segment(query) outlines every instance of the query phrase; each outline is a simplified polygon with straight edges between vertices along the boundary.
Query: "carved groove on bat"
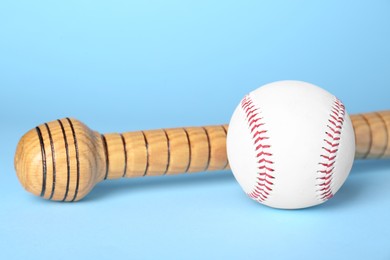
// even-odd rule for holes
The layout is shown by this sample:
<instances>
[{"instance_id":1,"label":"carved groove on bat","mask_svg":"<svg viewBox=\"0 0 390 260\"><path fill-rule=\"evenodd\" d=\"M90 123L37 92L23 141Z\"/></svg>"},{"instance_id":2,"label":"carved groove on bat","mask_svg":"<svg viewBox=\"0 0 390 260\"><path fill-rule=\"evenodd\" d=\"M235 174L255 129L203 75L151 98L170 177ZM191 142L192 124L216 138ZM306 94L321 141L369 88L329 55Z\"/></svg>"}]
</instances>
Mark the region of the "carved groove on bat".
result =
<instances>
[{"instance_id":1,"label":"carved groove on bat","mask_svg":"<svg viewBox=\"0 0 390 260\"><path fill-rule=\"evenodd\" d=\"M190 138L188 132L186 128L182 128L184 131L186 135L187 140L187 144L189 151L188 165L187 166L184 172L185 173L187 173L191 165L192 159L192 151Z\"/></svg>"},{"instance_id":2,"label":"carved groove on bat","mask_svg":"<svg viewBox=\"0 0 390 260\"><path fill-rule=\"evenodd\" d=\"M51 200L53 196L55 191L56 179L56 161L54 145L52 136L51 131L47 123L45 123L46 128L48 132L50 142L51 152L52 159L53 171L52 188L51 193L48 199Z\"/></svg>"},{"instance_id":3,"label":"carved groove on bat","mask_svg":"<svg viewBox=\"0 0 390 260\"><path fill-rule=\"evenodd\" d=\"M42 186L40 196L43 197L45 193L46 187L47 170L46 159L46 154L45 147L42 135L42 133L39 127L36 127L37 134L39 139L41 151L42 161Z\"/></svg>"},{"instance_id":4,"label":"carved groove on bat","mask_svg":"<svg viewBox=\"0 0 390 260\"><path fill-rule=\"evenodd\" d=\"M164 175L166 175L168 171L170 164L171 151L170 146L170 141L167 131L164 129L162 129L164 132L166 138L167 144L167 163L166 168L163 174Z\"/></svg>"},{"instance_id":5,"label":"carved groove on bat","mask_svg":"<svg viewBox=\"0 0 390 260\"><path fill-rule=\"evenodd\" d=\"M368 127L369 131L369 146L366 153L362 156L362 159L366 159L369 155L371 152L373 141L373 134L372 130L371 125L368 120L366 116L364 114L360 114L360 115L365 122Z\"/></svg>"},{"instance_id":6,"label":"carved groove on bat","mask_svg":"<svg viewBox=\"0 0 390 260\"><path fill-rule=\"evenodd\" d=\"M75 201L77 197L78 193L80 177L80 163L79 152L78 143L75 130L72 121L68 118L65 119L68 121L71 128L72 133L74 141L75 150L76 156L76 170L77 174L76 177L76 181L75 192L73 197L71 200L71 201Z\"/></svg>"},{"instance_id":7,"label":"carved groove on bat","mask_svg":"<svg viewBox=\"0 0 390 260\"><path fill-rule=\"evenodd\" d=\"M221 125L221 127L223 130L225 134L225 140L227 137L227 131L224 125ZM224 170L228 167L229 163L227 157L226 158L226 162L222 169Z\"/></svg>"},{"instance_id":8,"label":"carved groove on bat","mask_svg":"<svg viewBox=\"0 0 390 260\"><path fill-rule=\"evenodd\" d=\"M386 139L385 144L386 144L383 150L379 155L378 157L379 159L384 157L386 152L388 148L389 142L389 130L387 126L386 121L382 115L380 113L376 112L375 113L380 119L383 124L386 134Z\"/></svg>"},{"instance_id":9,"label":"carved groove on bat","mask_svg":"<svg viewBox=\"0 0 390 260\"><path fill-rule=\"evenodd\" d=\"M206 128L204 127L201 128L204 130L204 131L206 135L208 147L208 157L206 165L204 171L208 171L207 170L209 167L211 159L211 144L209 134Z\"/></svg>"},{"instance_id":10,"label":"carved groove on bat","mask_svg":"<svg viewBox=\"0 0 390 260\"><path fill-rule=\"evenodd\" d=\"M144 139L146 152L146 163L145 170L143 176L146 176L149 168L149 144L146 136L144 131L141 131L142 134Z\"/></svg>"},{"instance_id":11,"label":"carved groove on bat","mask_svg":"<svg viewBox=\"0 0 390 260\"><path fill-rule=\"evenodd\" d=\"M121 139L122 141L124 153L124 169L122 177L125 177L127 173L127 157L128 159L127 152L126 141L123 135L124 134L120 134Z\"/></svg>"},{"instance_id":12,"label":"carved groove on bat","mask_svg":"<svg viewBox=\"0 0 390 260\"><path fill-rule=\"evenodd\" d=\"M106 166L104 179L105 181L108 177L109 171L109 165L110 163L109 158L108 147L106 137L102 134L101 136L103 144L105 157L105 162Z\"/></svg>"},{"instance_id":13,"label":"carved groove on bat","mask_svg":"<svg viewBox=\"0 0 390 260\"><path fill-rule=\"evenodd\" d=\"M60 125L62 132L64 140L65 149L66 153L67 171L67 179L65 191L64 197L62 201L65 201L67 197L69 188L70 180L70 165L69 150L67 138L64 126L61 120L57 120Z\"/></svg>"}]
</instances>

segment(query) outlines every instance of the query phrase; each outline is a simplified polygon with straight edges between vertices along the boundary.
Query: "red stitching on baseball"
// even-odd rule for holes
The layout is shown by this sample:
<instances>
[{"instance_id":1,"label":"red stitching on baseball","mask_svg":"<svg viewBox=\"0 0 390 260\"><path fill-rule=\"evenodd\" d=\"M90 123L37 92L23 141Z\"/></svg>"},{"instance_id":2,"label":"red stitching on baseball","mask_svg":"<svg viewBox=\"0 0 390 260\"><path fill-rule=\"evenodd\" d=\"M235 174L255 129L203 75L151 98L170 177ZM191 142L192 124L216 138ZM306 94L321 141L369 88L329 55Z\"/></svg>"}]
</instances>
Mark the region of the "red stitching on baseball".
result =
<instances>
[{"instance_id":1,"label":"red stitching on baseball","mask_svg":"<svg viewBox=\"0 0 390 260\"><path fill-rule=\"evenodd\" d=\"M332 132L326 131L325 132L324 146L322 148L323 152L320 156L323 160L319 164L322 168L316 172L322 175L316 179L320 180L317 184L317 192L319 199L324 201L329 199L333 197L332 186L333 176L338 149L340 142L341 130L343 126L345 114L345 108L341 101L336 98L333 103L331 111L329 115L327 128Z\"/></svg>"},{"instance_id":2,"label":"red stitching on baseball","mask_svg":"<svg viewBox=\"0 0 390 260\"><path fill-rule=\"evenodd\" d=\"M256 184L252 191L246 194L251 198L262 202L266 200L270 194L273 184L272 180L276 178L272 175L275 170L271 167L274 163L272 160L272 153L269 152L271 145L263 143L270 138L265 135L268 131L262 128L266 124L263 122L263 117L260 116L260 112L249 95L248 95L243 98L241 103L241 107L244 112L246 116L247 125L250 130L252 137L254 148L256 153L258 173L256 174L258 175Z\"/></svg>"},{"instance_id":3,"label":"red stitching on baseball","mask_svg":"<svg viewBox=\"0 0 390 260\"><path fill-rule=\"evenodd\" d=\"M251 115L249 113L248 115L249 119L248 117L248 121L250 125L251 127L252 125L252 124L257 122L258 121L262 119L260 118L258 118L259 113L255 113ZM259 119L256 121L254 120Z\"/></svg>"}]
</instances>

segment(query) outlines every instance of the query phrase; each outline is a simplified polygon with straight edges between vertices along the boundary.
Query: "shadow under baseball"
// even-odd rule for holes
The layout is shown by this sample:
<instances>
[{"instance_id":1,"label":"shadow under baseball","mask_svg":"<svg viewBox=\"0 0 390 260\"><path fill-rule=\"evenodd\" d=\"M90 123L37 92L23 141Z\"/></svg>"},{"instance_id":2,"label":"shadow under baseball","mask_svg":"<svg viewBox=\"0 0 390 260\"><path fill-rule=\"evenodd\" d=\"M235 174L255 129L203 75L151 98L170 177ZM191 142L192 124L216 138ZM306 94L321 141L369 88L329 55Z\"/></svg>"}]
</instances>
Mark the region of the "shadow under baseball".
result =
<instances>
[{"instance_id":1,"label":"shadow under baseball","mask_svg":"<svg viewBox=\"0 0 390 260\"><path fill-rule=\"evenodd\" d=\"M373 186L378 186L384 182L381 178L371 178L370 173L373 172L380 172L379 176L383 174L390 174L390 160L358 160L355 161L352 169L350 175L344 184L337 193L334 198L323 204L318 207L313 207L313 209L326 209L330 210L341 207L345 207L347 205L356 203L358 201L363 201L364 196L372 196L370 194ZM388 171L384 170L388 169Z\"/></svg>"},{"instance_id":2,"label":"shadow under baseball","mask_svg":"<svg viewBox=\"0 0 390 260\"><path fill-rule=\"evenodd\" d=\"M351 174L357 174L366 173L372 171L379 170L388 169L390 174L390 159L384 160L378 160L372 159L370 160L358 160L354 163Z\"/></svg>"}]
</instances>

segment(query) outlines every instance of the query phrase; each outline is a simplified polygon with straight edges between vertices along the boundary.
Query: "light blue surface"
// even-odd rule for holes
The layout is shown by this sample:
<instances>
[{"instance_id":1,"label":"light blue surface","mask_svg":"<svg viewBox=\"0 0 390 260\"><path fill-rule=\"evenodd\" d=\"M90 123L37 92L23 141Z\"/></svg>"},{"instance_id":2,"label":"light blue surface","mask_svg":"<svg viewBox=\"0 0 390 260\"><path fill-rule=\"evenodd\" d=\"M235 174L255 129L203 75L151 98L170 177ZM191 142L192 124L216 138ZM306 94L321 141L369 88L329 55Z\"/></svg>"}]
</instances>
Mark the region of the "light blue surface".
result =
<instances>
[{"instance_id":1,"label":"light blue surface","mask_svg":"<svg viewBox=\"0 0 390 260\"><path fill-rule=\"evenodd\" d=\"M189 176L161 177L108 181L98 185L86 199L78 203L55 203L42 200L25 192L18 182L13 167L13 157L16 145L22 134L38 124L67 116L78 118L101 133L191 125L203 125L225 123L243 95L261 85L275 80L294 79L308 81L323 87L343 100L350 113L390 109L390 1L226 1L4 1L0 3L0 168L0 259L286 259L390 259L390 161L356 163L350 177L334 199L320 206L304 210L289 211L271 209L251 201L244 194L230 172L204 173Z\"/></svg>"}]
</instances>

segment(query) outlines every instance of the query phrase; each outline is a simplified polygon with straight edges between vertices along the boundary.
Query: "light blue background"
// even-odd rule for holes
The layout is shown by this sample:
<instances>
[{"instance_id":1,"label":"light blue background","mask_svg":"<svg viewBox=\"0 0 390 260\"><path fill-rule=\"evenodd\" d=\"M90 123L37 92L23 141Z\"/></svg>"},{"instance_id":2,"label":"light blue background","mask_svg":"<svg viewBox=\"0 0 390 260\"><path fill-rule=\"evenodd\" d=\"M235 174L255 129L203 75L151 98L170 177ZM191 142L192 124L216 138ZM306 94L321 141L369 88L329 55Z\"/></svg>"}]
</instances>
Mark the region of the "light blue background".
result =
<instances>
[{"instance_id":1,"label":"light blue background","mask_svg":"<svg viewBox=\"0 0 390 260\"><path fill-rule=\"evenodd\" d=\"M230 172L202 173L189 176L161 177L108 181L98 185L86 199L78 203L59 203L44 201L25 192L18 182L13 167L13 156L17 142L24 132L44 122L68 116L77 118L102 133L168 127L226 123L242 96L256 87L275 80L290 79L305 80L323 87L343 100L350 113L390 109L390 1L108 1L31 1L1 0L0 5L0 223L0 259L185 259L390 259L390 161L356 162L350 177L334 199L320 206L304 210L288 211L268 208L247 199Z\"/></svg>"}]
</instances>

